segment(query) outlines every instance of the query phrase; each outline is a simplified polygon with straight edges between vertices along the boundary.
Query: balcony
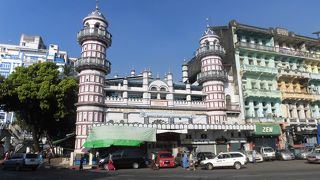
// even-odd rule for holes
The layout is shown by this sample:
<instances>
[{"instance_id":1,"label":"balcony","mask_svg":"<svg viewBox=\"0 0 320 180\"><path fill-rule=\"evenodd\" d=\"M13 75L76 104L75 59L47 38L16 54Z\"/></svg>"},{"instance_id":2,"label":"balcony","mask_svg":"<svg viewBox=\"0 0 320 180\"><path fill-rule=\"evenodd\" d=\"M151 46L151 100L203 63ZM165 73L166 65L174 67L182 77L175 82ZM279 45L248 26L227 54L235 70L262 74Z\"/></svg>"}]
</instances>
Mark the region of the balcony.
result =
<instances>
[{"instance_id":1,"label":"balcony","mask_svg":"<svg viewBox=\"0 0 320 180\"><path fill-rule=\"evenodd\" d=\"M78 72L85 69L96 69L101 70L106 72L106 74L109 74L111 66L111 63L107 60L103 58L89 57L85 57L87 58L78 58L76 62L75 63L75 67Z\"/></svg>"},{"instance_id":2,"label":"balcony","mask_svg":"<svg viewBox=\"0 0 320 180\"><path fill-rule=\"evenodd\" d=\"M196 52L195 53L197 58L201 59L203 57L211 55L214 55L222 57L225 55L225 51L223 47L219 45L208 45L210 46L206 46L198 48Z\"/></svg>"},{"instance_id":3,"label":"balcony","mask_svg":"<svg viewBox=\"0 0 320 180\"><path fill-rule=\"evenodd\" d=\"M280 98L280 95L281 97L280 91L276 90L271 90L255 89L245 89L244 92L244 97L247 98L251 97L256 98Z\"/></svg>"},{"instance_id":4,"label":"balcony","mask_svg":"<svg viewBox=\"0 0 320 180\"><path fill-rule=\"evenodd\" d=\"M284 122L284 118L280 117L250 117L246 116L245 119L246 123L280 123Z\"/></svg>"},{"instance_id":5,"label":"balcony","mask_svg":"<svg viewBox=\"0 0 320 180\"><path fill-rule=\"evenodd\" d=\"M287 118L286 121L288 124L295 124L300 125L298 124L309 125L315 125L317 124L317 120L313 119L308 119L310 118L306 119L292 118Z\"/></svg>"},{"instance_id":6,"label":"balcony","mask_svg":"<svg viewBox=\"0 0 320 180\"><path fill-rule=\"evenodd\" d=\"M289 77L303 79L308 79L310 78L310 74L307 72L299 71L299 70L283 69L279 69L279 77Z\"/></svg>"},{"instance_id":7,"label":"balcony","mask_svg":"<svg viewBox=\"0 0 320 180\"><path fill-rule=\"evenodd\" d=\"M235 47L239 47L253 50L258 51L266 51L274 54L278 54L287 56L300 57L311 59L318 60L320 59L320 54L317 54L308 52L292 50L284 48L271 46L267 46L256 44L245 42L237 42Z\"/></svg>"},{"instance_id":8,"label":"balcony","mask_svg":"<svg viewBox=\"0 0 320 180\"><path fill-rule=\"evenodd\" d=\"M240 106L237 104L227 104L226 106L227 112L236 113L240 113L241 109L240 111Z\"/></svg>"},{"instance_id":9,"label":"balcony","mask_svg":"<svg viewBox=\"0 0 320 180\"><path fill-rule=\"evenodd\" d=\"M310 79L320 80L320 73L310 73Z\"/></svg>"},{"instance_id":10,"label":"balcony","mask_svg":"<svg viewBox=\"0 0 320 180\"><path fill-rule=\"evenodd\" d=\"M222 81L226 82L228 80L227 75L227 73L223 70L210 70L212 71L200 72L197 76L197 80L199 84L201 84L206 81L215 80Z\"/></svg>"},{"instance_id":11,"label":"balcony","mask_svg":"<svg viewBox=\"0 0 320 180\"><path fill-rule=\"evenodd\" d=\"M112 36L108 31L99 29L100 28L85 28L78 32L77 34L77 38L79 43L81 44L86 40L96 40L104 42L107 46L108 48L111 44L112 40L111 41Z\"/></svg>"},{"instance_id":12,"label":"balcony","mask_svg":"<svg viewBox=\"0 0 320 180\"><path fill-rule=\"evenodd\" d=\"M311 101L315 100L315 98L312 94L301 92L282 92L282 100L300 100Z\"/></svg>"},{"instance_id":13,"label":"balcony","mask_svg":"<svg viewBox=\"0 0 320 180\"><path fill-rule=\"evenodd\" d=\"M241 66L243 71L244 71L244 74L248 73L253 74L259 74L257 75L264 74L277 75L278 73L278 72L277 68L265 67L256 65L252 65L244 64Z\"/></svg>"}]
</instances>

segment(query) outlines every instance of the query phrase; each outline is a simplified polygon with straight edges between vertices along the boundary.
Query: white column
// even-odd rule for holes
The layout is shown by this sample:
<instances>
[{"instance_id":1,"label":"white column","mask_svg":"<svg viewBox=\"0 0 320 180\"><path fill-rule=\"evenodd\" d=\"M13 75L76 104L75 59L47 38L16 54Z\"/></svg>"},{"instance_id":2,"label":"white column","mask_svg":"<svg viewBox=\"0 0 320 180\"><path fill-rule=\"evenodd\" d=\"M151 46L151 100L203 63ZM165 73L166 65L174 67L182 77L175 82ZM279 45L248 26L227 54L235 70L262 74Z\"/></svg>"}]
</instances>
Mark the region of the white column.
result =
<instances>
[{"instance_id":1,"label":"white column","mask_svg":"<svg viewBox=\"0 0 320 180\"><path fill-rule=\"evenodd\" d=\"M280 108L280 104L278 103L279 102L275 103L275 109L276 107L275 112L276 116L278 117L282 116Z\"/></svg>"},{"instance_id":2,"label":"white column","mask_svg":"<svg viewBox=\"0 0 320 180\"><path fill-rule=\"evenodd\" d=\"M259 102L258 105L258 117L263 117L263 107L262 102Z\"/></svg>"},{"instance_id":3,"label":"white column","mask_svg":"<svg viewBox=\"0 0 320 180\"><path fill-rule=\"evenodd\" d=\"M251 117L255 117L254 104L252 101L249 101L249 109L248 116Z\"/></svg>"},{"instance_id":4,"label":"white column","mask_svg":"<svg viewBox=\"0 0 320 180\"><path fill-rule=\"evenodd\" d=\"M266 113L269 114L273 113L272 112L271 102L267 102L267 109Z\"/></svg>"}]
</instances>

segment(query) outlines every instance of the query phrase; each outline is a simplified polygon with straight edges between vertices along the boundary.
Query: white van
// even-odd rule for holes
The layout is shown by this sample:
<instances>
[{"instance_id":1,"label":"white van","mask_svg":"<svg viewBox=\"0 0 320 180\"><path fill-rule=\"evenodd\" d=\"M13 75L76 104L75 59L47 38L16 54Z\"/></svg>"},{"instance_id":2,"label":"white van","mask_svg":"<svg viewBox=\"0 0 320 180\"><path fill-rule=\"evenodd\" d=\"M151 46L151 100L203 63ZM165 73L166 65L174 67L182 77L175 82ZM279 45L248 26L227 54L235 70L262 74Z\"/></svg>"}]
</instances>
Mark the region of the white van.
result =
<instances>
[{"instance_id":1,"label":"white van","mask_svg":"<svg viewBox=\"0 0 320 180\"><path fill-rule=\"evenodd\" d=\"M236 169L241 169L247 162L247 157L243 154L239 152L224 152L222 153L221 153L214 158L212 159L207 159L200 162L200 165L204 168L210 170L211 170L216 167L228 167L232 166Z\"/></svg>"},{"instance_id":2,"label":"white van","mask_svg":"<svg viewBox=\"0 0 320 180\"><path fill-rule=\"evenodd\" d=\"M261 154L264 160L274 160L276 159L275 154L275 150L271 147L264 146L260 147L256 147L255 150Z\"/></svg>"}]
</instances>

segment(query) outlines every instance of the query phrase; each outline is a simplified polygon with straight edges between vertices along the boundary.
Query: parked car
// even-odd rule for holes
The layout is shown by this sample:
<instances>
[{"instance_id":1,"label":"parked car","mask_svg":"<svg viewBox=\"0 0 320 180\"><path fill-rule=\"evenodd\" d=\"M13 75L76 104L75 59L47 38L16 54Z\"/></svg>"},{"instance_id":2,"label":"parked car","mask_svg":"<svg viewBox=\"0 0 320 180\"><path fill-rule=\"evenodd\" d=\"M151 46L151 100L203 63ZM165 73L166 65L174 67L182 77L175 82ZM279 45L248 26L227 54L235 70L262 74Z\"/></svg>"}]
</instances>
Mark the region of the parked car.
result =
<instances>
[{"instance_id":1,"label":"parked car","mask_svg":"<svg viewBox=\"0 0 320 180\"><path fill-rule=\"evenodd\" d=\"M112 153L112 158L113 164L115 167L116 168L132 168L137 169L146 165L146 156L142 150L138 149L121 149L123 150L119 150ZM99 162L99 166L103 167L104 169L108 169L108 165L109 157L108 155L106 158L100 160Z\"/></svg>"},{"instance_id":2,"label":"parked car","mask_svg":"<svg viewBox=\"0 0 320 180\"><path fill-rule=\"evenodd\" d=\"M304 150L296 155L296 159L307 159L307 156L312 153L314 149L312 148L305 148Z\"/></svg>"},{"instance_id":3,"label":"parked car","mask_svg":"<svg viewBox=\"0 0 320 180\"><path fill-rule=\"evenodd\" d=\"M200 162L207 159L213 159L215 156L215 154L211 152L200 152L196 153L196 160L195 164L196 166L200 165Z\"/></svg>"},{"instance_id":4,"label":"parked car","mask_svg":"<svg viewBox=\"0 0 320 180\"><path fill-rule=\"evenodd\" d=\"M307 161L310 163L320 163L320 148L316 148L312 153L307 156Z\"/></svg>"},{"instance_id":5,"label":"parked car","mask_svg":"<svg viewBox=\"0 0 320 180\"><path fill-rule=\"evenodd\" d=\"M253 162L253 154L252 156L253 151L251 150L249 151L245 151L245 153L244 153L247 157L247 161L249 162ZM263 158L261 154L258 152L256 152L256 157L255 158L256 162L263 162Z\"/></svg>"},{"instance_id":6,"label":"parked car","mask_svg":"<svg viewBox=\"0 0 320 180\"><path fill-rule=\"evenodd\" d=\"M281 160L294 160L295 158L294 154L290 151L286 149L280 149L282 150L277 150L275 154L276 155L276 159Z\"/></svg>"},{"instance_id":7,"label":"parked car","mask_svg":"<svg viewBox=\"0 0 320 180\"><path fill-rule=\"evenodd\" d=\"M216 167L233 167L236 169L241 169L247 162L247 157L243 153L237 152L225 152L221 153L215 157L216 158L204 160L200 162L200 165L205 168L209 170L211 170Z\"/></svg>"},{"instance_id":8,"label":"parked car","mask_svg":"<svg viewBox=\"0 0 320 180\"><path fill-rule=\"evenodd\" d=\"M274 160L276 159L275 154L275 152L273 148L271 147L263 146L261 147L256 147L255 150L261 154L264 160Z\"/></svg>"},{"instance_id":9,"label":"parked car","mask_svg":"<svg viewBox=\"0 0 320 180\"><path fill-rule=\"evenodd\" d=\"M159 151L156 155L156 162L159 166L160 168L167 167L174 167L176 166L175 162L175 158L173 156L171 152L167 151Z\"/></svg>"},{"instance_id":10,"label":"parked car","mask_svg":"<svg viewBox=\"0 0 320 180\"><path fill-rule=\"evenodd\" d=\"M35 171L40 164L40 159L38 155L37 154L25 153L16 153L11 157L3 162L3 169L6 169L13 168L16 170L20 170L24 168L30 168Z\"/></svg>"}]
</instances>

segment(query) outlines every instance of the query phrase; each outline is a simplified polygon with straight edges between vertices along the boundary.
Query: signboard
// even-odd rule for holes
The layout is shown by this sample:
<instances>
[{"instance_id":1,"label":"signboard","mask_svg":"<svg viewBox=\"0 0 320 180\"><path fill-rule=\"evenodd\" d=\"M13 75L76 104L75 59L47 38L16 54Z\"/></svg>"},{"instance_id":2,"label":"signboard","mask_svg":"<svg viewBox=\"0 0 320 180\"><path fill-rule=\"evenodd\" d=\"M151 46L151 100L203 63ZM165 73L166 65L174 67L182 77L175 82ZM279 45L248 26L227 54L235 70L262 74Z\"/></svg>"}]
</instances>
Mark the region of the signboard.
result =
<instances>
[{"instance_id":1,"label":"signboard","mask_svg":"<svg viewBox=\"0 0 320 180\"><path fill-rule=\"evenodd\" d=\"M320 124L318 124L317 127L317 144L320 144Z\"/></svg>"},{"instance_id":2,"label":"signboard","mask_svg":"<svg viewBox=\"0 0 320 180\"><path fill-rule=\"evenodd\" d=\"M255 135L264 136L277 136L281 134L281 130L279 125L277 124L256 124Z\"/></svg>"}]
</instances>

